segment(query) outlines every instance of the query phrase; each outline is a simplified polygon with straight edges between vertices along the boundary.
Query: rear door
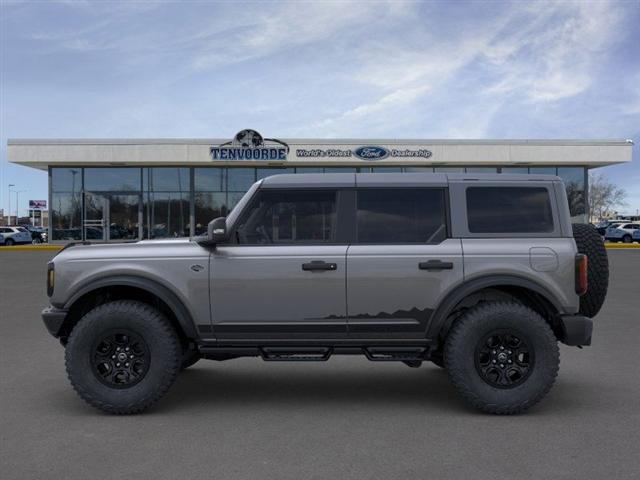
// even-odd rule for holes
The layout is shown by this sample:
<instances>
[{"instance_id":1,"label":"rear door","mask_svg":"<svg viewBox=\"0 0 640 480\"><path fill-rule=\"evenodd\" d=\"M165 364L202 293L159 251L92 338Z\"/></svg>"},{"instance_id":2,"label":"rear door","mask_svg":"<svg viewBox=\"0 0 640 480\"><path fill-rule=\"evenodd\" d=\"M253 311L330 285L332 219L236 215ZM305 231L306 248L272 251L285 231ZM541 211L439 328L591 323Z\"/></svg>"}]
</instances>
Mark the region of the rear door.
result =
<instances>
[{"instance_id":1,"label":"rear door","mask_svg":"<svg viewBox=\"0 0 640 480\"><path fill-rule=\"evenodd\" d=\"M402 188L384 187L358 188L356 192L356 224L355 241L349 248L347 256L347 300L349 335L355 338L424 338L428 321L444 293L463 280L463 267L461 241L448 236L446 184L429 187Z\"/></svg>"},{"instance_id":2,"label":"rear door","mask_svg":"<svg viewBox=\"0 0 640 480\"><path fill-rule=\"evenodd\" d=\"M231 233L237 243L217 246L211 257L211 310L216 338L327 338L346 335L346 260L347 242L341 242L338 224L338 190L329 188L304 190L286 189L260 190L243 211L242 215Z\"/></svg>"}]
</instances>

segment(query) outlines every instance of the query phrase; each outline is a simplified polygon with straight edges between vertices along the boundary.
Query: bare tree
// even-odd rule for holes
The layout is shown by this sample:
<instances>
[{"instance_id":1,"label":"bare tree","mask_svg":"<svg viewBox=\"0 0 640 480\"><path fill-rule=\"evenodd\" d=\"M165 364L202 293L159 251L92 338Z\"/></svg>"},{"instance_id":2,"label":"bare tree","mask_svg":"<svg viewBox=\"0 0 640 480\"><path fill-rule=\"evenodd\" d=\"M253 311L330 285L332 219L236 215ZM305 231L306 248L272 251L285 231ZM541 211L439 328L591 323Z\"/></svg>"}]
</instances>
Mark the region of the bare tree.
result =
<instances>
[{"instance_id":1,"label":"bare tree","mask_svg":"<svg viewBox=\"0 0 640 480\"><path fill-rule=\"evenodd\" d=\"M625 190L610 182L608 178L603 173L590 173L589 178L589 192L588 196L591 216L601 220L614 213L614 208L626 205L625 200L627 194Z\"/></svg>"}]
</instances>

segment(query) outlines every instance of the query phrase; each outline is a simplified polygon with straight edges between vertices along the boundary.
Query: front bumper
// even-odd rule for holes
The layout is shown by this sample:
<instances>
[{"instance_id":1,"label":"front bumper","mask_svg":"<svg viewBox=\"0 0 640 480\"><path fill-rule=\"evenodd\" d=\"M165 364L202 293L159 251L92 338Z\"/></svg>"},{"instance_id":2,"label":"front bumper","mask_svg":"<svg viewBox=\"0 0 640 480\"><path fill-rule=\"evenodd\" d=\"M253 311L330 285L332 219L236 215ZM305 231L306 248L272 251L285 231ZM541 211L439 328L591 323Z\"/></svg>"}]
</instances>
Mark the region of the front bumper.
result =
<instances>
[{"instance_id":1,"label":"front bumper","mask_svg":"<svg viewBox=\"0 0 640 480\"><path fill-rule=\"evenodd\" d=\"M560 339L562 343L571 346L576 346L591 345L591 340L593 328L593 322L591 318L579 315L566 315L561 316L562 336Z\"/></svg>"},{"instance_id":2,"label":"front bumper","mask_svg":"<svg viewBox=\"0 0 640 480\"><path fill-rule=\"evenodd\" d=\"M43 321L46 327L50 334L59 339L63 326L64 322L69 311L63 309L59 309L51 306L42 310L42 315Z\"/></svg>"}]
</instances>

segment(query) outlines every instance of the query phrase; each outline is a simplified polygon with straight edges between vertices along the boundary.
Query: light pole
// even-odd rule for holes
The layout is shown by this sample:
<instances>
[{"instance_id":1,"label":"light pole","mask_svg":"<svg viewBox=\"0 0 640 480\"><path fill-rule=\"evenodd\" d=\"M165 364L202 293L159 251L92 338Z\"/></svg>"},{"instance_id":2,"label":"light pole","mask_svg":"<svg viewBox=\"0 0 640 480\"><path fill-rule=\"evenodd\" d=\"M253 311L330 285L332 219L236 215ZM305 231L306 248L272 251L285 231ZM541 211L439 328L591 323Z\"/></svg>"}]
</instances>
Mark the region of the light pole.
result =
<instances>
[{"instance_id":1,"label":"light pole","mask_svg":"<svg viewBox=\"0 0 640 480\"><path fill-rule=\"evenodd\" d=\"M11 187L12 187L16 186L13 184L9 184L8 187L9 204L8 209L8 216L7 214L8 220L8 224L6 225L11 225Z\"/></svg>"},{"instance_id":2,"label":"light pole","mask_svg":"<svg viewBox=\"0 0 640 480\"><path fill-rule=\"evenodd\" d=\"M16 195L16 216L15 220L17 226L18 223L19 205L19 194L27 191L25 190L18 190L20 191L15 191Z\"/></svg>"}]
</instances>

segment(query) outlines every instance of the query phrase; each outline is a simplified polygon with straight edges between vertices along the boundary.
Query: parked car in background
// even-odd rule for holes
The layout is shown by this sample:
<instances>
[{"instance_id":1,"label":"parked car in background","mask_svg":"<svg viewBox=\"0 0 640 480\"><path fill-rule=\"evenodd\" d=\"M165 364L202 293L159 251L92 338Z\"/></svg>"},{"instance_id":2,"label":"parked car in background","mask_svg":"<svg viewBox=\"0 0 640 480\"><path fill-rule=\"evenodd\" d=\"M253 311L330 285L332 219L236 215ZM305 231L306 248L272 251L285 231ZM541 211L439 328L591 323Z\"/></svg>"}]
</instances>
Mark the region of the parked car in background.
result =
<instances>
[{"instance_id":1,"label":"parked car in background","mask_svg":"<svg viewBox=\"0 0 640 480\"><path fill-rule=\"evenodd\" d=\"M600 234L600 235L604 237L606 233L607 228L612 227L616 227L626 222L623 220L605 220L595 225L596 228Z\"/></svg>"},{"instance_id":2,"label":"parked car in background","mask_svg":"<svg viewBox=\"0 0 640 480\"><path fill-rule=\"evenodd\" d=\"M0 232L0 245L4 245L5 242L4 237Z\"/></svg>"},{"instance_id":3,"label":"parked car in background","mask_svg":"<svg viewBox=\"0 0 640 480\"><path fill-rule=\"evenodd\" d=\"M634 233L640 229L640 223L623 223L623 224L608 227L605 233L605 239L610 241L617 242L631 243L633 241L632 237Z\"/></svg>"},{"instance_id":4,"label":"parked car in background","mask_svg":"<svg viewBox=\"0 0 640 480\"><path fill-rule=\"evenodd\" d=\"M633 232L632 237L632 241L635 241L640 243L640 229L637 229Z\"/></svg>"},{"instance_id":5,"label":"parked car in background","mask_svg":"<svg viewBox=\"0 0 640 480\"><path fill-rule=\"evenodd\" d=\"M0 234L2 234L4 238L4 245L9 246L21 244L29 244L32 242L31 235L25 228L17 226L7 226L5 227L0 227Z\"/></svg>"},{"instance_id":6,"label":"parked car in background","mask_svg":"<svg viewBox=\"0 0 640 480\"><path fill-rule=\"evenodd\" d=\"M48 239L48 234L46 228L29 225L23 225L22 228L24 228L30 233L33 244L47 243Z\"/></svg>"}]
</instances>

